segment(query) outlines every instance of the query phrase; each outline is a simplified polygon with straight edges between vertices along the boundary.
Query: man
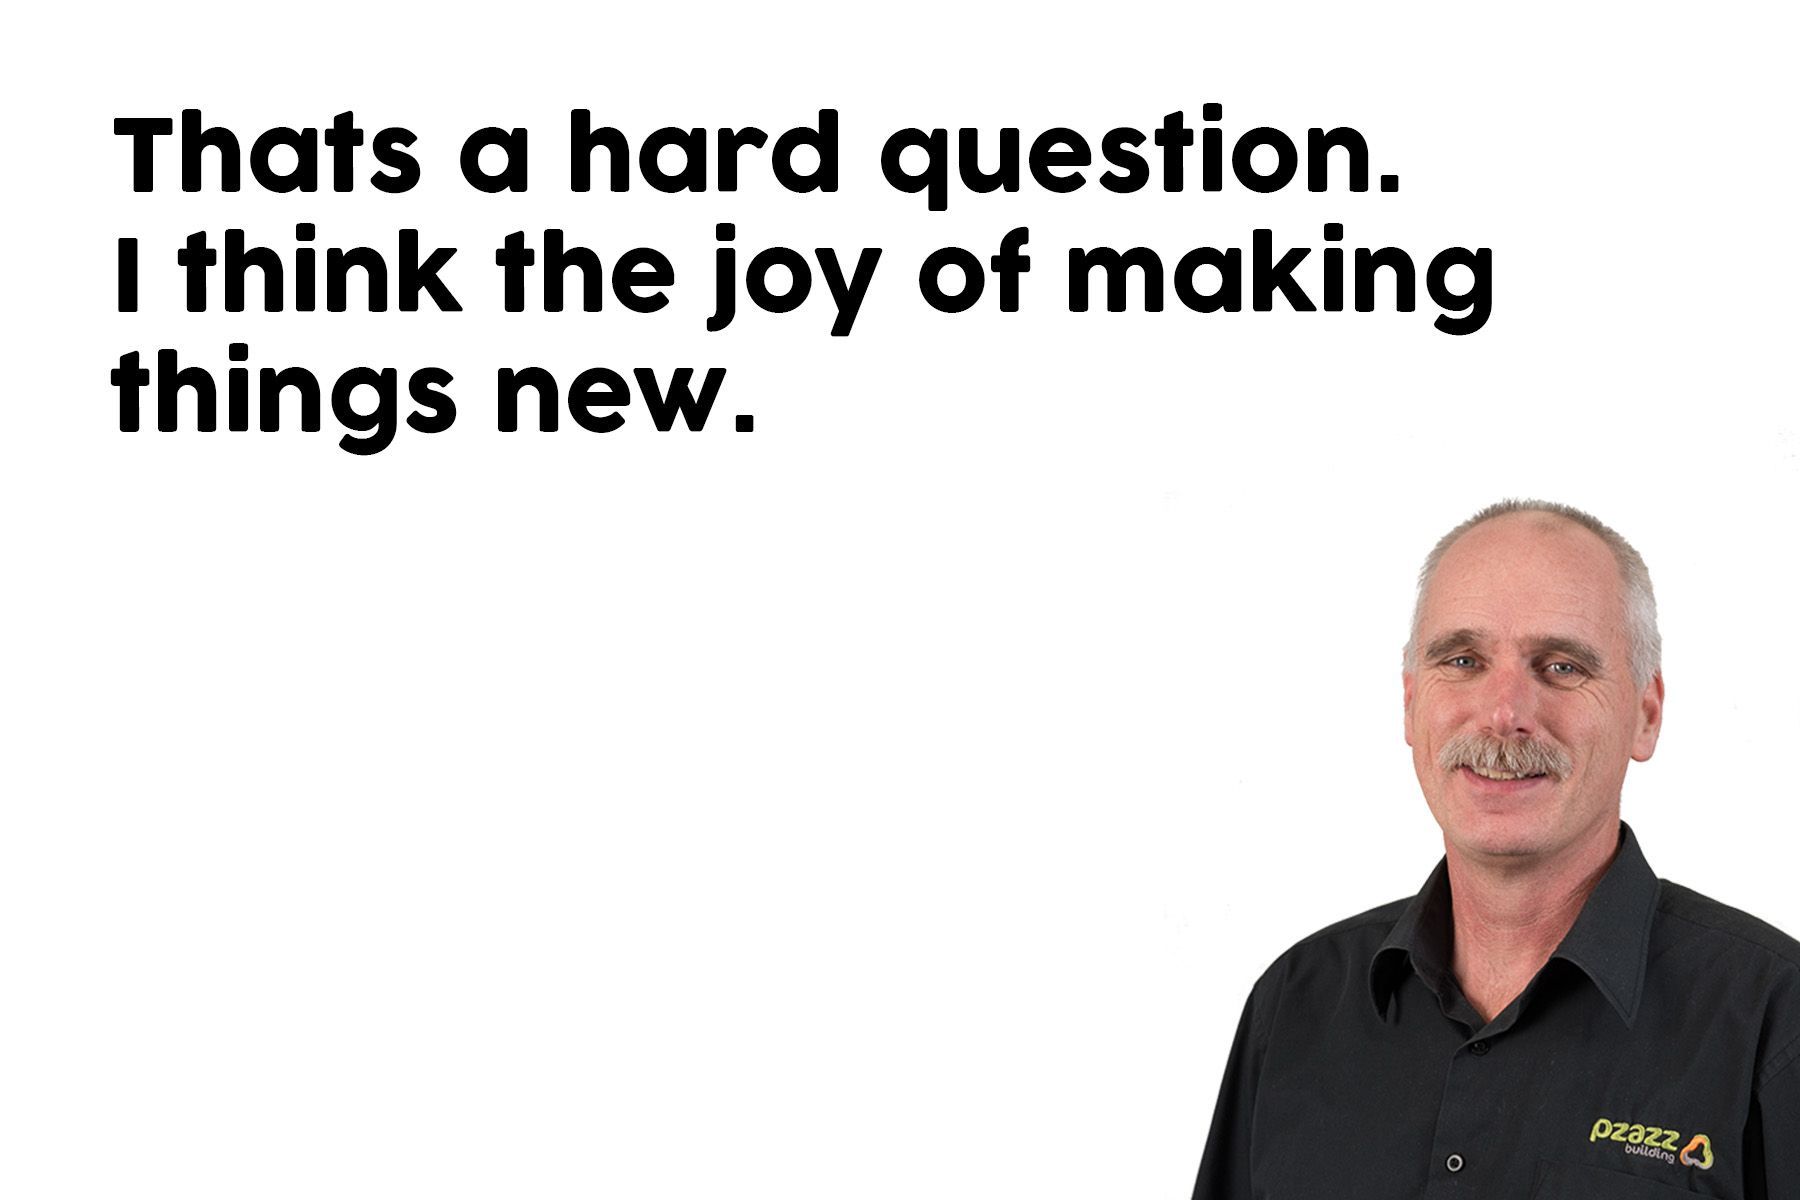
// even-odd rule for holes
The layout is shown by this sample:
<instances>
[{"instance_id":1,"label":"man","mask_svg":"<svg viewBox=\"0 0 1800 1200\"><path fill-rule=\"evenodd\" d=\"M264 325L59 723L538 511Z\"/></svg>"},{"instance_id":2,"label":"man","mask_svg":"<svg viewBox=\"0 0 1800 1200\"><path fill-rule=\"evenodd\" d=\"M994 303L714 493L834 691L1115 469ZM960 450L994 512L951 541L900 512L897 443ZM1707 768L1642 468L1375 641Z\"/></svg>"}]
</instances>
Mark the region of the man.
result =
<instances>
[{"instance_id":1,"label":"man","mask_svg":"<svg viewBox=\"0 0 1800 1200\"><path fill-rule=\"evenodd\" d=\"M1650 758L1661 730L1664 694L1653 591L1641 557L1617 534L1587 514L1559 505L1509 501L1486 509L1444 537L1425 562L1403 672L1406 737L1429 809L1443 830L1445 857L1418 894L1327 928L1285 953L1255 985L1237 1032L1194 1193L1196 1200L1390 1200L1435 1196L1493 1200L1649 1200L1687 1196L1800 1199L1800 944L1765 923L1655 876L1618 809L1627 763Z\"/></svg>"}]
</instances>

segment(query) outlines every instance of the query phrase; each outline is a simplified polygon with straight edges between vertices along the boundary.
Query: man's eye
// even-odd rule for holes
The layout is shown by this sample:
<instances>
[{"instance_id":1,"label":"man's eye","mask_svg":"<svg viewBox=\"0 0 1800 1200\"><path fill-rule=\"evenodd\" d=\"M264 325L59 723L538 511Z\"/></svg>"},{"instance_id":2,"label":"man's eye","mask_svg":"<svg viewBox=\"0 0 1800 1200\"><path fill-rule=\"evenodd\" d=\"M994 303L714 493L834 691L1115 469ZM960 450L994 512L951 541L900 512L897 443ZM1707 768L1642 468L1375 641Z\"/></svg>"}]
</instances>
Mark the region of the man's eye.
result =
<instances>
[{"instance_id":1,"label":"man's eye","mask_svg":"<svg viewBox=\"0 0 1800 1200\"><path fill-rule=\"evenodd\" d=\"M1563 661L1554 661L1547 664L1544 668L1545 672L1554 677L1567 679L1578 677L1583 674L1582 669L1574 663Z\"/></svg>"},{"instance_id":2,"label":"man's eye","mask_svg":"<svg viewBox=\"0 0 1800 1200\"><path fill-rule=\"evenodd\" d=\"M1479 664L1474 656L1465 654L1453 656L1445 660L1445 665L1460 669L1472 669Z\"/></svg>"}]
</instances>

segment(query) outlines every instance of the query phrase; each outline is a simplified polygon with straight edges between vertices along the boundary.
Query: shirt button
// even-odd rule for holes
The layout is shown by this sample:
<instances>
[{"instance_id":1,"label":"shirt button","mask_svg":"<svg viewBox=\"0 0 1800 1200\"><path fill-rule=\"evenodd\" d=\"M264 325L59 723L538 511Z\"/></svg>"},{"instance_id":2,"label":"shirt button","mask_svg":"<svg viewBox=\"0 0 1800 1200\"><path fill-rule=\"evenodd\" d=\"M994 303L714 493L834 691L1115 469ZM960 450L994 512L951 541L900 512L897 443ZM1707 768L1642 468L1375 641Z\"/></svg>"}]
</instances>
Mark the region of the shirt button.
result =
<instances>
[{"instance_id":1,"label":"shirt button","mask_svg":"<svg viewBox=\"0 0 1800 1200\"><path fill-rule=\"evenodd\" d=\"M1485 1040L1477 1040L1469 1046L1470 1053L1476 1056L1482 1056L1488 1053L1490 1048L1490 1043Z\"/></svg>"},{"instance_id":2,"label":"shirt button","mask_svg":"<svg viewBox=\"0 0 1800 1200\"><path fill-rule=\"evenodd\" d=\"M1446 1168L1453 1173L1459 1172L1464 1167L1464 1161L1461 1155L1452 1153L1446 1160Z\"/></svg>"}]
</instances>

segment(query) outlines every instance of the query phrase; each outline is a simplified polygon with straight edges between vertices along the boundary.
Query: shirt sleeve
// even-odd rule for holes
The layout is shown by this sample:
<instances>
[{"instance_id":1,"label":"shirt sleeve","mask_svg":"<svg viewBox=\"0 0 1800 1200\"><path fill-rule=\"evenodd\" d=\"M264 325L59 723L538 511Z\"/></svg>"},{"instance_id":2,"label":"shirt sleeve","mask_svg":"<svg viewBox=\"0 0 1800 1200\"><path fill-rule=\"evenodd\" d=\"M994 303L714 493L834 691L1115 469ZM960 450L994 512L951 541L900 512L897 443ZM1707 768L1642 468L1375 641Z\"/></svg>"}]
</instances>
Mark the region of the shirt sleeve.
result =
<instances>
[{"instance_id":1,"label":"shirt sleeve","mask_svg":"<svg viewBox=\"0 0 1800 1200\"><path fill-rule=\"evenodd\" d=\"M1263 1054L1255 1026L1256 993L1252 993L1243 1011L1224 1073L1192 1200L1252 1200L1250 1147L1252 1119Z\"/></svg>"},{"instance_id":2,"label":"shirt sleeve","mask_svg":"<svg viewBox=\"0 0 1800 1200\"><path fill-rule=\"evenodd\" d=\"M1747 1194L1751 1200L1779 1200L1783 1197L1800 1196L1800 1142L1795 1135L1800 1129L1800 1041L1787 1047L1786 1058L1772 1063L1757 1090L1752 1109L1747 1141L1753 1148L1747 1171Z\"/></svg>"}]
</instances>

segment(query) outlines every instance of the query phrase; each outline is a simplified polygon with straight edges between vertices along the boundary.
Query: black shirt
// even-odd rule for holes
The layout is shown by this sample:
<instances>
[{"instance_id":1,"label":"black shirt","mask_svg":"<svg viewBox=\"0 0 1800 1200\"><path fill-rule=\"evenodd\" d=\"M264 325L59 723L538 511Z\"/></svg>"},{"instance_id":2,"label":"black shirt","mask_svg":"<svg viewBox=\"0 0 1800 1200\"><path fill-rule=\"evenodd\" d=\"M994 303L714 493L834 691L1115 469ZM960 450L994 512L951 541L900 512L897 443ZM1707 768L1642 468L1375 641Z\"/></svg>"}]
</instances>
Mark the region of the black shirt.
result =
<instances>
[{"instance_id":1,"label":"black shirt","mask_svg":"<svg viewBox=\"0 0 1800 1200\"><path fill-rule=\"evenodd\" d=\"M1655 876L1626 825L1618 853L1556 952L1516 1000L1484 1024L1451 976L1451 896L1442 861L1416 897L1372 910L1321 931L1286 952L1255 985L1237 1031L1195 1189L1195 1200L1401 1200L1417 1196L1485 1200L1667 1200L1692 1195L1750 1200L1800 1200L1800 943L1761 921Z\"/></svg>"}]
</instances>

